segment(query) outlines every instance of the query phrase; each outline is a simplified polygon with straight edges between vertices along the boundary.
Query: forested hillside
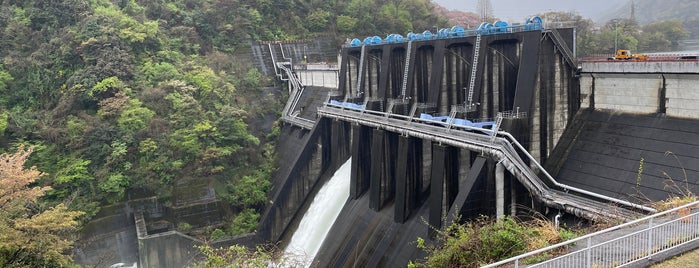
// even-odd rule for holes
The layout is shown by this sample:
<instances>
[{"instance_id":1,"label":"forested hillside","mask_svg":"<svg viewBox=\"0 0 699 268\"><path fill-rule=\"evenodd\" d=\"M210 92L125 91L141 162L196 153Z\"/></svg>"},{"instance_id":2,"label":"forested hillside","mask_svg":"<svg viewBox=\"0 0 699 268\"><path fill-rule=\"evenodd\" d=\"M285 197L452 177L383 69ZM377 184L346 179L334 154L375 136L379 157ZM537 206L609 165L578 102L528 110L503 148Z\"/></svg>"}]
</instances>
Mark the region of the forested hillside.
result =
<instances>
[{"instance_id":1,"label":"forested hillside","mask_svg":"<svg viewBox=\"0 0 699 268\"><path fill-rule=\"evenodd\" d=\"M356 36L409 32L446 26L446 19L434 14L429 0L368 1L238 0L0 0L0 152L13 153L19 145L34 149L26 164L43 172L35 185L50 186L35 207L35 213L58 204L66 204L70 210L84 211L83 223L93 217L102 205L123 201L137 193L154 194L164 199L173 198L173 186L196 180L208 180L216 189L218 197L228 201L233 211L241 211L226 232L231 234L252 231L266 200L270 174L274 171L274 142L278 136L275 126L252 124L270 115L278 115L285 99L264 87L275 85L274 79L264 77L250 65L250 41L304 39L319 35L334 36L336 41ZM11 222L0 221L0 228L13 227Z\"/></svg>"},{"instance_id":2,"label":"forested hillside","mask_svg":"<svg viewBox=\"0 0 699 268\"><path fill-rule=\"evenodd\" d=\"M696 11L699 7L699 1L691 0L667 0L663 1L649 0L634 0L634 11L635 19L642 25L658 21L674 19L679 20L690 33L693 38L699 37L699 16ZM627 3L617 10L606 12L602 20L611 20L616 18L625 19L630 18L631 10L631 1L627 1Z\"/></svg>"}]
</instances>

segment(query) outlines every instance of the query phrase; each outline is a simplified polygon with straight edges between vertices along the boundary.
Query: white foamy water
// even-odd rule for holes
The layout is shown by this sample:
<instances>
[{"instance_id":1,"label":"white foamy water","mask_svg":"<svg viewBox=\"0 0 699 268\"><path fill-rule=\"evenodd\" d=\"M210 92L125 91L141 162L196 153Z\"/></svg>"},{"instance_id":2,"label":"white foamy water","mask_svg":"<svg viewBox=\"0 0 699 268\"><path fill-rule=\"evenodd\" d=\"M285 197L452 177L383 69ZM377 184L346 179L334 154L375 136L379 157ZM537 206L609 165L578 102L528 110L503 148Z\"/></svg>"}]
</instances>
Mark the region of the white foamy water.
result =
<instances>
[{"instance_id":1,"label":"white foamy water","mask_svg":"<svg viewBox=\"0 0 699 268\"><path fill-rule=\"evenodd\" d=\"M304 266L309 267L311 263L349 196L351 165L351 159L343 164L334 174L332 178L324 184L317 194L300 222L298 227L284 251L287 258L296 258L300 257L304 258Z\"/></svg>"}]
</instances>

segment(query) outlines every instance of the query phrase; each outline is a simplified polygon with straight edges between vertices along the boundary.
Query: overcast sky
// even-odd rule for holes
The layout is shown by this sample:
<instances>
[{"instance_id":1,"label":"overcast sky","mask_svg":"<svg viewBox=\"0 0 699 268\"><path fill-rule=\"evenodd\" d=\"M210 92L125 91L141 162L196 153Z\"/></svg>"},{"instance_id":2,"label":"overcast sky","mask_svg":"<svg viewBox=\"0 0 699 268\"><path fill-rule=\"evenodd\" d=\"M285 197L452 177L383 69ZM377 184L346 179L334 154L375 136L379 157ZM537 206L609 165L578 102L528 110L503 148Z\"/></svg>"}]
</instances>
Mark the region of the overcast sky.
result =
<instances>
[{"instance_id":1,"label":"overcast sky","mask_svg":"<svg viewBox=\"0 0 699 268\"><path fill-rule=\"evenodd\" d=\"M491 0L495 16L508 21L513 22L523 21L527 16L548 11L576 11L584 17L595 19L604 13L610 8L617 7L630 0ZM477 13L476 8L478 0L432 0L435 2L449 9L468 11Z\"/></svg>"}]
</instances>

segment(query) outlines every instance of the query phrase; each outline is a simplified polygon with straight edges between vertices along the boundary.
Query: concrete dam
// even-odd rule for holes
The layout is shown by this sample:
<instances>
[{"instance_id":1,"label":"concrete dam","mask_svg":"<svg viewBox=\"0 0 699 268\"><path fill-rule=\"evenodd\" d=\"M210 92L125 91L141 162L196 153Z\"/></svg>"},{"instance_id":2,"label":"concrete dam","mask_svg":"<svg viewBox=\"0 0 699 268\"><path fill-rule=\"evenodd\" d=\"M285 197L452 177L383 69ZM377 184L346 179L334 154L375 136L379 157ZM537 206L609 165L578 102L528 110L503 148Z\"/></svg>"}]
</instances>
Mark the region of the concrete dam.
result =
<instances>
[{"instance_id":1,"label":"concrete dam","mask_svg":"<svg viewBox=\"0 0 699 268\"><path fill-rule=\"evenodd\" d=\"M285 140L279 142L284 163L277 174L272 202L262 219L258 234L268 241L287 241L313 196L334 171L348 159L352 158L349 197L314 260L322 267L381 266L402 266L424 254L413 244L417 237L430 238L434 229L450 224L456 215L465 220L480 215L525 215L535 210L551 217L560 212L564 217L590 221L629 220L655 211L644 204L698 189L696 162L699 156L694 146L697 124L691 103L698 70L696 62L682 62L680 67L654 63L638 66L633 62L579 62L574 56L574 28L542 28L377 44L350 45L343 48L339 65L324 72L338 72L337 86L314 86L313 74L294 75L293 56L284 55L286 43L266 44L281 77L289 84L290 100L283 113Z\"/></svg>"},{"instance_id":2,"label":"concrete dam","mask_svg":"<svg viewBox=\"0 0 699 268\"><path fill-rule=\"evenodd\" d=\"M342 48L338 65L319 54L338 54L317 41L271 42L253 44L253 57L264 74L275 75L288 87L289 98L282 112L283 125L277 146L278 166L273 178L270 200L255 233L217 242L213 246L270 242L286 246L297 231L320 232L302 221L309 210L316 210L318 196L333 196L342 199L324 238L314 238L312 261L320 267L406 267L408 262L425 256L415 243L418 237L430 240L436 228L483 215L501 217L505 215L525 216L537 211L551 218L560 213L567 221L625 221L655 212L644 204L674 195L685 195L699 191L699 82L699 61L653 62L578 61L575 55L575 29L549 27L535 23L476 31L441 31L430 36L351 43ZM156 231L151 223L170 214L201 219L202 225L224 219L213 196L206 194L196 207L177 208L170 210L147 198L113 210L125 210L95 224L109 224L120 230L112 239L118 246L113 259L148 267L174 267L190 265L198 256L192 246L204 243L176 231ZM333 194L322 188L344 171L342 192ZM94 256L89 243L83 256ZM322 199L320 207L331 207L328 201Z\"/></svg>"}]
</instances>

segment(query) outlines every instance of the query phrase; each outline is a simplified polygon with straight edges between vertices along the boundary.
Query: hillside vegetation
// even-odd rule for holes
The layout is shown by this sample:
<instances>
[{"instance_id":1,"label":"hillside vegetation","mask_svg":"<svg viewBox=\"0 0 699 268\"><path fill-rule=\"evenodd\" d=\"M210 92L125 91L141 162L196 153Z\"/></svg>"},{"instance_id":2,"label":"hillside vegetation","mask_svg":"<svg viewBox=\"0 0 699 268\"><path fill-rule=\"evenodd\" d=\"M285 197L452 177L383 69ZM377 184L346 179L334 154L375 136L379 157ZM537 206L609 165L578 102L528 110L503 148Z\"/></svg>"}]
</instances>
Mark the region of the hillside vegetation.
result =
<instances>
[{"instance_id":1,"label":"hillside vegetation","mask_svg":"<svg viewBox=\"0 0 699 268\"><path fill-rule=\"evenodd\" d=\"M699 16L696 12L699 8L699 2L692 0L668 0L664 1L646 0L634 0L635 10L635 17L639 24L643 25L658 21L676 19L684 23L687 28L698 29L699 23ZM616 18L626 19L630 18L631 8L631 1L627 1L624 5L618 9L608 12L603 18L604 21L610 20ZM690 31L698 35L699 31Z\"/></svg>"},{"instance_id":2,"label":"hillside vegetation","mask_svg":"<svg viewBox=\"0 0 699 268\"><path fill-rule=\"evenodd\" d=\"M171 202L191 183L215 188L217 197L227 201L233 215L226 235L253 231L261 210L267 202L266 192L270 187L269 178L274 170L274 144L279 131L265 119L279 115L284 99L274 90L264 89L277 81L262 76L251 64L250 41L298 39L307 39L322 35L345 41L348 37L408 32L446 26L446 19L433 13L433 5L427 0L374 1L362 0L340 1L264 0L70 0L56 1L34 0L0 0L0 152L14 152L20 144L33 150L26 166L35 166L42 175L32 184L47 187L32 213L64 203L70 211L79 211L83 223L96 215L102 205L123 201L130 198L153 194ZM0 234L0 241L7 238Z\"/></svg>"}]
</instances>

